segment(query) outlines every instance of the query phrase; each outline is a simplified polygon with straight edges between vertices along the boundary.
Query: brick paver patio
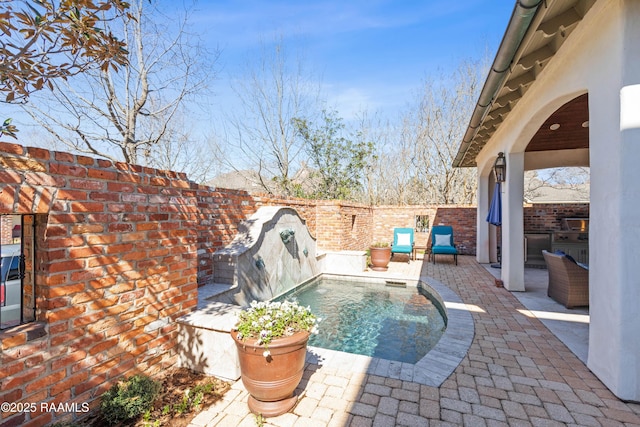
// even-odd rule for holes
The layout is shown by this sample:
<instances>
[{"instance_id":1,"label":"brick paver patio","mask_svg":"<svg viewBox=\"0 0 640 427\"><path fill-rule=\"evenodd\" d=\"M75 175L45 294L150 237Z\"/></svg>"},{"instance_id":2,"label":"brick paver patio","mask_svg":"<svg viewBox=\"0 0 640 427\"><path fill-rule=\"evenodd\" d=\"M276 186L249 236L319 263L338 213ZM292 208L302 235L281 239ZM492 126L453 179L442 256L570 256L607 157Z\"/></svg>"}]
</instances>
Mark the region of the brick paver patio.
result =
<instances>
[{"instance_id":1,"label":"brick paver patio","mask_svg":"<svg viewBox=\"0 0 640 427\"><path fill-rule=\"evenodd\" d=\"M427 262L393 263L391 269L406 274L429 276L447 285L458 294L470 309L475 325L475 336L468 353L454 372L439 388L370 374L354 373L339 366L308 364L298 392L300 400L292 412L265 421L265 426L364 426L432 426L640 426L640 404L621 402L594 376L584 364L535 317L528 317L523 306L509 291L495 287L494 279L473 257L461 256L457 267L447 259L434 265ZM221 401L196 417L190 426L254 426L259 425L246 406L247 394L239 380Z\"/></svg>"}]
</instances>

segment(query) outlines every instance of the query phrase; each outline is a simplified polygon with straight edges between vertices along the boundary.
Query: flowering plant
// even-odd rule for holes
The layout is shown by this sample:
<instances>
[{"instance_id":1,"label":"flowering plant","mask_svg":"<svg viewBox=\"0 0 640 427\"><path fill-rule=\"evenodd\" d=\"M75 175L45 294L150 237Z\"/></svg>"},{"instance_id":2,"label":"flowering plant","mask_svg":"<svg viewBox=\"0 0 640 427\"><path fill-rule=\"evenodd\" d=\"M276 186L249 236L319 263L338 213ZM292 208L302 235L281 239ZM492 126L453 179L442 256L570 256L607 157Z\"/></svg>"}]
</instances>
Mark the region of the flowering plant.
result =
<instances>
[{"instance_id":1,"label":"flowering plant","mask_svg":"<svg viewBox=\"0 0 640 427\"><path fill-rule=\"evenodd\" d=\"M309 307L302 307L296 302L287 301L281 302L261 302L253 301L248 309L240 312L237 323L234 329L238 331L237 338L242 341L248 338L258 339L257 344L265 346L264 357L269 357L268 344L274 339L281 337L290 336L297 332L306 331L317 334L317 323L321 320L313 315Z\"/></svg>"}]
</instances>

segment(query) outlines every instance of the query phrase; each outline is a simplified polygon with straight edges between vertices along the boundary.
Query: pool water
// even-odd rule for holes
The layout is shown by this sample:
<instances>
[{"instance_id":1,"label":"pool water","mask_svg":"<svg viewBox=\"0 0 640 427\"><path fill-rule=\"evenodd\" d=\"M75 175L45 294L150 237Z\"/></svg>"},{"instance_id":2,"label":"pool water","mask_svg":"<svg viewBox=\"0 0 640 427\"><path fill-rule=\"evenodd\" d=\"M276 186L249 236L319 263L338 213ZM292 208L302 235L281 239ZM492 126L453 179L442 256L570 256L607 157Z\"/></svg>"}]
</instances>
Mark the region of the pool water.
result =
<instances>
[{"instance_id":1,"label":"pool water","mask_svg":"<svg viewBox=\"0 0 640 427\"><path fill-rule=\"evenodd\" d=\"M296 299L301 305L310 306L313 313L320 318L319 333L311 336L308 345L334 350L409 363L415 363L427 354L436 344L445 330L446 324L441 313L422 288L409 285L405 287L391 286L385 283L370 283L329 278L320 278L291 292L279 299Z\"/></svg>"}]
</instances>

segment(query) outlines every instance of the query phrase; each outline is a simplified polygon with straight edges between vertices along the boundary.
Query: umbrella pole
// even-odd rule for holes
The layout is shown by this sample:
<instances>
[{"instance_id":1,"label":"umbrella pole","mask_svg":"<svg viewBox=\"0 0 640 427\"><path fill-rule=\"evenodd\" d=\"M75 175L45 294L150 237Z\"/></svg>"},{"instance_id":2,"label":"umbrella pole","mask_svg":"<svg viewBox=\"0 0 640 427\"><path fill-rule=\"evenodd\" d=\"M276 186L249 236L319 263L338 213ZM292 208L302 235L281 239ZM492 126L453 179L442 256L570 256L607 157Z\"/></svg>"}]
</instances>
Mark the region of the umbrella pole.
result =
<instances>
[{"instance_id":1,"label":"umbrella pole","mask_svg":"<svg viewBox=\"0 0 640 427\"><path fill-rule=\"evenodd\" d=\"M489 265L493 268L501 269L501 245L497 245L497 253L498 263L491 264Z\"/></svg>"}]
</instances>

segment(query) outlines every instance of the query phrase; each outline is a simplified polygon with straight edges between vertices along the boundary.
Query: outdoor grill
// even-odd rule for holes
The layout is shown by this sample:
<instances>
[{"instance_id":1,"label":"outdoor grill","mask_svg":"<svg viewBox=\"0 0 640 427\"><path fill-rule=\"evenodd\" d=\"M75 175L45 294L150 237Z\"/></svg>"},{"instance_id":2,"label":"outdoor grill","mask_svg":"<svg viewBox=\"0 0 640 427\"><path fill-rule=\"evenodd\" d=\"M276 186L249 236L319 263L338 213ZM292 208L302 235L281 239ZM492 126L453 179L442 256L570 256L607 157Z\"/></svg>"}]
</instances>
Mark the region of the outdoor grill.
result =
<instances>
[{"instance_id":1,"label":"outdoor grill","mask_svg":"<svg viewBox=\"0 0 640 427\"><path fill-rule=\"evenodd\" d=\"M552 232L552 251L561 251L572 257L577 261L584 264L588 264L589 260L589 247L588 243L589 237L589 218L566 218L561 221L561 231Z\"/></svg>"},{"instance_id":2,"label":"outdoor grill","mask_svg":"<svg viewBox=\"0 0 640 427\"><path fill-rule=\"evenodd\" d=\"M589 235L588 236L589 219L585 218L566 218L561 220L561 231L554 232L553 242L572 243L588 243Z\"/></svg>"}]
</instances>

